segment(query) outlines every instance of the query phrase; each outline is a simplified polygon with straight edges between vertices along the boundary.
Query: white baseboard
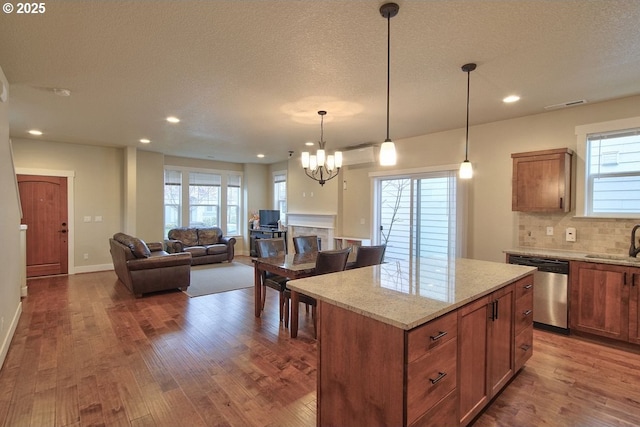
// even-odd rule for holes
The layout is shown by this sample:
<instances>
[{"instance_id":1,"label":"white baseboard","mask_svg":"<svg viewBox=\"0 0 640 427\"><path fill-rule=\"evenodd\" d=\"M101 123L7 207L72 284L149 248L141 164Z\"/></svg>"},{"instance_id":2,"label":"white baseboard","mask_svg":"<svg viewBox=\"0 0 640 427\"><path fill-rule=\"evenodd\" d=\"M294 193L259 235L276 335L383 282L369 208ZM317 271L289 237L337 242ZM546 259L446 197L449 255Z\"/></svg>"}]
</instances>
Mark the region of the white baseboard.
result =
<instances>
[{"instance_id":1,"label":"white baseboard","mask_svg":"<svg viewBox=\"0 0 640 427\"><path fill-rule=\"evenodd\" d=\"M22 302L19 302L15 314L12 319L6 334L2 339L2 345L0 348L0 370L3 365L10 346L11 342L16 330L19 319L22 312Z\"/></svg>"},{"instance_id":2,"label":"white baseboard","mask_svg":"<svg viewBox=\"0 0 640 427\"><path fill-rule=\"evenodd\" d=\"M112 263L110 264L93 265L85 266L76 266L73 274L82 273L98 272L101 271L114 270L114 267Z\"/></svg>"}]
</instances>

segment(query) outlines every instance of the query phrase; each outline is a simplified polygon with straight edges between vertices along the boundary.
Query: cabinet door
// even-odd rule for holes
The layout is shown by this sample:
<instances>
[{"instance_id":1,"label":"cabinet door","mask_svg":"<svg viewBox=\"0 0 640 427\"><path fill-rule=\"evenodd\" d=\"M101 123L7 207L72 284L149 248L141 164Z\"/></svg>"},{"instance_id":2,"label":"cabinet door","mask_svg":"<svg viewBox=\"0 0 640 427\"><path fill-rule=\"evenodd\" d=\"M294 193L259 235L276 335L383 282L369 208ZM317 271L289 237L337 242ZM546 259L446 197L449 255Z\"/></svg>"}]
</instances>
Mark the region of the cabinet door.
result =
<instances>
[{"instance_id":1,"label":"cabinet door","mask_svg":"<svg viewBox=\"0 0 640 427\"><path fill-rule=\"evenodd\" d=\"M490 397L496 394L508 381L512 376L514 372L514 323L513 319L514 287L511 285L495 292L491 296L491 301L489 306L490 314L488 325L488 370Z\"/></svg>"},{"instance_id":2,"label":"cabinet door","mask_svg":"<svg viewBox=\"0 0 640 427\"><path fill-rule=\"evenodd\" d=\"M487 323L490 312L489 297L484 297L463 307L458 310L458 363L459 371L458 380L460 425L466 425L476 416L489 401L489 389L487 383Z\"/></svg>"},{"instance_id":3,"label":"cabinet door","mask_svg":"<svg viewBox=\"0 0 640 427\"><path fill-rule=\"evenodd\" d=\"M551 212L570 212L570 185L571 163L571 151L566 149L559 149L536 152L512 154L513 162L512 193L512 211Z\"/></svg>"},{"instance_id":4,"label":"cabinet door","mask_svg":"<svg viewBox=\"0 0 640 427\"><path fill-rule=\"evenodd\" d=\"M629 284L630 286L629 309L629 341L633 343L640 344L640 268L634 268L630 270Z\"/></svg>"},{"instance_id":5,"label":"cabinet door","mask_svg":"<svg viewBox=\"0 0 640 427\"><path fill-rule=\"evenodd\" d=\"M629 325L629 288L627 284L629 269L625 267L605 264L578 262L571 262L571 306L570 315L571 323L570 328L576 330L625 341L628 339Z\"/></svg>"}]
</instances>

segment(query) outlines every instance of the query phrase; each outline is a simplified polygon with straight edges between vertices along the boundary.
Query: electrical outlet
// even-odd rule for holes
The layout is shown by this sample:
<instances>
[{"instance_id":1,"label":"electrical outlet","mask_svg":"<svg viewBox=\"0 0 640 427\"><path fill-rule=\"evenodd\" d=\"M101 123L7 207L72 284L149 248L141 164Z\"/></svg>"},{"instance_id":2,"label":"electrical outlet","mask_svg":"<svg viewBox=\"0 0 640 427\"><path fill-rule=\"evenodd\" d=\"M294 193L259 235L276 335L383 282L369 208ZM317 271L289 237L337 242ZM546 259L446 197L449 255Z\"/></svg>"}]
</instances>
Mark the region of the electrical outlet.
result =
<instances>
[{"instance_id":1,"label":"electrical outlet","mask_svg":"<svg viewBox=\"0 0 640 427\"><path fill-rule=\"evenodd\" d=\"M566 241L569 242L576 242L576 229L572 227L568 227L566 230Z\"/></svg>"},{"instance_id":2,"label":"electrical outlet","mask_svg":"<svg viewBox=\"0 0 640 427\"><path fill-rule=\"evenodd\" d=\"M554 227L547 227L546 230L546 235L548 236L552 236L554 231L553 228Z\"/></svg>"},{"instance_id":3,"label":"electrical outlet","mask_svg":"<svg viewBox=\"0 0 640 427\"><path fill-rule=\"evenodd\" d=\"M89 254L87 253L86 252L83 256L84 260L88 260L89 258Z\"/></svg>"}]
</instances>

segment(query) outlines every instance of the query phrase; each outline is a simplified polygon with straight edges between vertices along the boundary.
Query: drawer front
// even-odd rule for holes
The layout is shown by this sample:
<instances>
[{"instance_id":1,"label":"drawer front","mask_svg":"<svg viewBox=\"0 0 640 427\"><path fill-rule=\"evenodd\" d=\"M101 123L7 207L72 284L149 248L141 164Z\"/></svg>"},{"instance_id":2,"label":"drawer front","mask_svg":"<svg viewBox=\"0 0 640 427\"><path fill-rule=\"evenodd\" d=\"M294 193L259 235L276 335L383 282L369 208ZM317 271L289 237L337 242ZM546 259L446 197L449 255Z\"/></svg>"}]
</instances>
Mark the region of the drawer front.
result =
<instances>
[{"instance_id":1,"label":"drawer front","mask_svg":"<svg viewBox=\"0 0 640 427\"><path fill-rule=\"evenodd\" d=\"M408 334L408 361L409 363L425 355L425 353L441 346L457 336L457 313L454 311L412 330Z\"/></svg>"},{"instance_id":2,"label":"drawer front","mask_svg":"<svg viewBox=\"0 0 640 427\"><path fill-rule=\"evenodd\" d=\"M519 280L515 283L515 298L518 299L524 296L533 294L533 287L534 285L533 274L530 275Z\"/></svg>"},{"instance_id":3,"label":"drawer front","mask_svg":"<svg viewBox=\"0 0 640 427\"><path fill-rule=\"evenodd\" d=\"M533 321L533 294L529 293L520 298L516 300L515 311L515 330L516 334L525 328L532 325Z\"/></svg>"},{"instance_id":4,"label":"drawer front","mask_svg":"<svg viewBox=\"0 0 640 427\"><path fill-rule=\"evenodd\" d=\"M517 372L525 363L532 355L533 351L533 326L526 328L517 334L515 340L515 371Z\"/></svg>"},{"instance_id":5,"label":"drawer front","mask_svg":"<svg viewBox=\"0 0 640 427\"><path fill-rule=\"evenodd\" d=\"M411 424L434 406L444 397L456 388L457 378L457 339L450 339L435 350L408 365L407 374L407 424Z\"/></svg>"},{"instance_id":6,"label":"drawer front","mask_svg":"<svg viewBox=\"0 0 640 427\"><path fill-rule=\"evenodd\" d=\"M450 427L458 425L457 410L457 392L454 390L448 395L434 406L430 411L425 414L412 424L410 424L410 427Z\"/></svg>"}]
</instances>

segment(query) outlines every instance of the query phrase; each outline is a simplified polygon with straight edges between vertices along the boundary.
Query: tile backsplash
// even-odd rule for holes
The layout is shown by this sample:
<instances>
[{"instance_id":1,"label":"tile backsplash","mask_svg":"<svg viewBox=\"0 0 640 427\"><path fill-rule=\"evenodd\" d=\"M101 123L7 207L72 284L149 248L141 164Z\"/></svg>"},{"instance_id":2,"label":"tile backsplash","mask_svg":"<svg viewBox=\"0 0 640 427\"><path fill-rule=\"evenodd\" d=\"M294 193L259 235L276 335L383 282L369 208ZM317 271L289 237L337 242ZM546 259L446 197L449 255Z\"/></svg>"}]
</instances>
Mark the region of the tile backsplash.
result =
<instances>
[{"instance_id":1,"label":"tile backsplash","mask_svg":"<svg viewBox=\"0 0 640 427\"><path fill-rule=\"evenodd\" d=\"M573 217L572 214L547 214L518 212L518 244L522 247L567 250L579 252L611 254L622 255L627 254L630 246L630 236L633 226L640 223L640 219L604 219L582 218ZM576 228L576 242L565 242L565 230L569 227ZM553 235L549 237L546 233L548 227L553 227Z\"/></svg>"}]
</instances>

